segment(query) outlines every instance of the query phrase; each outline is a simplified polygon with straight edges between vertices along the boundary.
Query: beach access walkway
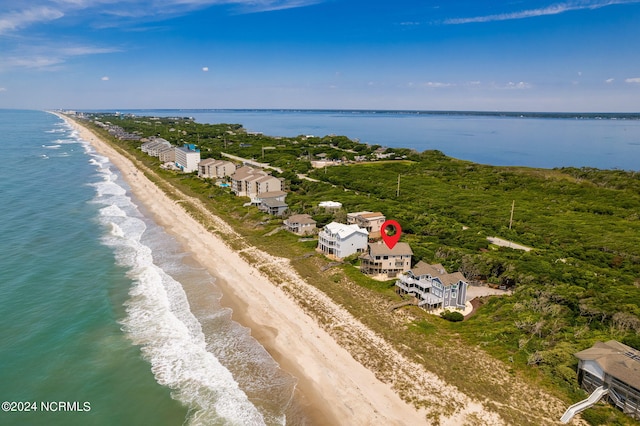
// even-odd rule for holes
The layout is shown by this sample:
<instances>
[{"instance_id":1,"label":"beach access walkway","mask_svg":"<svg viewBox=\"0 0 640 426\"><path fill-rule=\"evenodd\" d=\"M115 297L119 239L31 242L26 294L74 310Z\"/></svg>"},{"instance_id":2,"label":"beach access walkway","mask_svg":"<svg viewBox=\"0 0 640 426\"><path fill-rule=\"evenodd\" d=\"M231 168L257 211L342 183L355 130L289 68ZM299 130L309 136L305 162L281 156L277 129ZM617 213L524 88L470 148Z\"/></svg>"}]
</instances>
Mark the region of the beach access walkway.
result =
<instances>
[{"instance_id":1,"label":"beach access walkway","mask_svg":"<svg viewBox=\"0 0 640 426\"><path fill-rule=\"evenodd\" d=\"M608 389L601 386L596 388L592 394L586 399L570 406L563 415L560 420L563 424L567 424L575 415L581 412L594 405L603 397L608 393Z\"/></svg>"}]
</instances>

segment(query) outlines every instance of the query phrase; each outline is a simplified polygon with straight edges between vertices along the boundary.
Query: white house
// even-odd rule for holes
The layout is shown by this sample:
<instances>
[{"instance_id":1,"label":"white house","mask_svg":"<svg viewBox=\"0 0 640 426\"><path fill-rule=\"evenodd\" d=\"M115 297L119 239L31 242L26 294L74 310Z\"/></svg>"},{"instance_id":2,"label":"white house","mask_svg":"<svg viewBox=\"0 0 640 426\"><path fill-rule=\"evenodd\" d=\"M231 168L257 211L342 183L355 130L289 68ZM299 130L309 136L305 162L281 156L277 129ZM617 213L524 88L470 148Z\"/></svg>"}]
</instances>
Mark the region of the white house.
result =
<instances>
[{"instance_id":1,"label":"white house","mask_svg":"<svg viewBox=\"0 0 640 426\"><path fill-rule=\"evenodd\" d=\"M322 229L318 235L318 250L327 255L331 255L337 258L343 258L359 252L366 250L368 241L368 233L366 229L361 228L357 225L348 225L335 222L331 222Z\"/></svg>"}]
</instances>

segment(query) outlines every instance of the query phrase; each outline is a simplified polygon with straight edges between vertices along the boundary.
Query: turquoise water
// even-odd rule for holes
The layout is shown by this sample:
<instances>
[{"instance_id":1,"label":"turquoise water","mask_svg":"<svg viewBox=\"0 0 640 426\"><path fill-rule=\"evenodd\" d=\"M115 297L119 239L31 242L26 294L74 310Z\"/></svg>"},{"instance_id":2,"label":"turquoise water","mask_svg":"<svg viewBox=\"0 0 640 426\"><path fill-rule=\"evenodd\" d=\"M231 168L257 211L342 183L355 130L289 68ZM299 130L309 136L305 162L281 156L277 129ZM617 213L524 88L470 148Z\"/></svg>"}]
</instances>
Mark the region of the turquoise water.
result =
<instances>
[{"instance_id":1,"label":"turquoise water","mask_svg":"<svg viewBox=\"0 0 640 426\"><path fill-rule=\"evenodd\" d=\"M231 320L231 311L219 305L220 293L214 278L192 261L176 241L157 226L133 198L117 170L105 158L98 155L56 116L44 112L0 110L0 132L5 164L0 170L0 236L0 401L28 402L32 412L0 411L1 425L107 425L270 424L297 423L290 412L295 379L283 371L245 329ZM61 411L59 401L76 408L72 411Z\"/></svg>"}]
</instances>

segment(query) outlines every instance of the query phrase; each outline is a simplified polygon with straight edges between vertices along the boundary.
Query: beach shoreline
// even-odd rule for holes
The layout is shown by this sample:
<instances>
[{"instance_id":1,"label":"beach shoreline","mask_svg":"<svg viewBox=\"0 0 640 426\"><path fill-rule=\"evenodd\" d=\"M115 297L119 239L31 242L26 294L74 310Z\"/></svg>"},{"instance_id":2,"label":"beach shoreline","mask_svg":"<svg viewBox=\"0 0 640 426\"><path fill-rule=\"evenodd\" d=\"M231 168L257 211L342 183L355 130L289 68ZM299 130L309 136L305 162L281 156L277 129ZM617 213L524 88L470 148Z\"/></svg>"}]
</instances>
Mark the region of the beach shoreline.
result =
<instances>
[{"instance_id":1,"label":"beach shoreline","mask_svg":"<svg viewBox=\"0 0 640 426\"><path fill-rule=\"evenodd\" d=\"M426 422L424 412L404 402L390 386L377 379L374 373L361 365L283 291L256 268L248 263L216 234L207 230L181 207L176 201L171 199L140 171L141 165L136 165L91 131L74 120L61 114L55 114L67 123L100 154L106 156L119 170L135 196L153 216L157 223L176 238L194 258L217 279L216 284L224 294L221 302L233 310L233 318L242 325L251 329L252 334L265 348L282 368L297 379L295 401L311 424L339 424L348 419L349 424L422 424Z\"/></svg>"}]
</instances>

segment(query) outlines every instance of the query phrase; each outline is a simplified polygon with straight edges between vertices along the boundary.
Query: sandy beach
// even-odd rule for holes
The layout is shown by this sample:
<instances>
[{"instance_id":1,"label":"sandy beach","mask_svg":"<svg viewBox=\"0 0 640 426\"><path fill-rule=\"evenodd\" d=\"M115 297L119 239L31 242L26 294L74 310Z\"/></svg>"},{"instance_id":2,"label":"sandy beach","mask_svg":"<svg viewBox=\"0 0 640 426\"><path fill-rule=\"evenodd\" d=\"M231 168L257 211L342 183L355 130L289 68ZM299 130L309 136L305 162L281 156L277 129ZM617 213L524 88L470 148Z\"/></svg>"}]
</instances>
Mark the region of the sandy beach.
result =
<instances>
[{"instance_id":1,"label":"sandy beach","mask_svg":"<svg viewBox=\"0 0 640 426\"><path fill-rule=\"evenodd\" d=\"M406 358L384 340L314 287L305 282L290 265L289 260L272 256L246 244L239 250L229 248L228 241L236 242L243 240L229 225L206 210L199 201L176 192L170 198L142 173L146 167L136 164L84 127L67 117L59 115L101 154L107 157L121 172L135 196L153 216L156 222L177 238L188 252L217 279L216 283L223 291L223 304L233 309L233 319L251 329L251 333L283 368L297 379L296 402L311 424L388 425L406 425L429 424L452 425L471 424L496 425L507 424L498 413L488 408L487 404L516 406L522 403L518 395L513 395L513 401L480 401L469 397L420 365ZM339 342L300 306L295 300L313 300L315 307L321 306L325 315L346 333L348 344L342 338ZM548 417L549 410L554 418L564 405L554 397L544 396L534 390L522 388L525 393L531 392L546 409L531 411L534 424L556 423ZM493 361L478 355L477 362L486 364L496 386L511 380ZM365 367L369 354L382 356L389 367L383 372ZM206 228L183 209L181 200L195 207L208 219ZM397 388L422 403L419 409L400 398ZM279 276L278 283L261 273L266 269L273 273L269 277ZM250 254L252 262L248 263L242 255Z\"/></svg>"},{"instance_id":2,"label":"sandy beach","mask_svg":"<svg viewBox=\"0 0 640 426\"><path fill-rule=\"evenodd\" d=\"M298 379L299 402L313 424L348 424L357 425L386 424L425 424L425 415L400 399L390 386L377 380L374 374L357 362L283 292L226 245L224 241L197 222L177 203L169 198L138 170L136 166L90 131L64 116L59 115L101 154L106 156L121 172L134 194L154 216L156 221L179 240L198 262L220 280L216 282L224 292L223 302L234 309L234 319L251 329L252 333L282 367Z\"/></svg>"}]
</instances>

